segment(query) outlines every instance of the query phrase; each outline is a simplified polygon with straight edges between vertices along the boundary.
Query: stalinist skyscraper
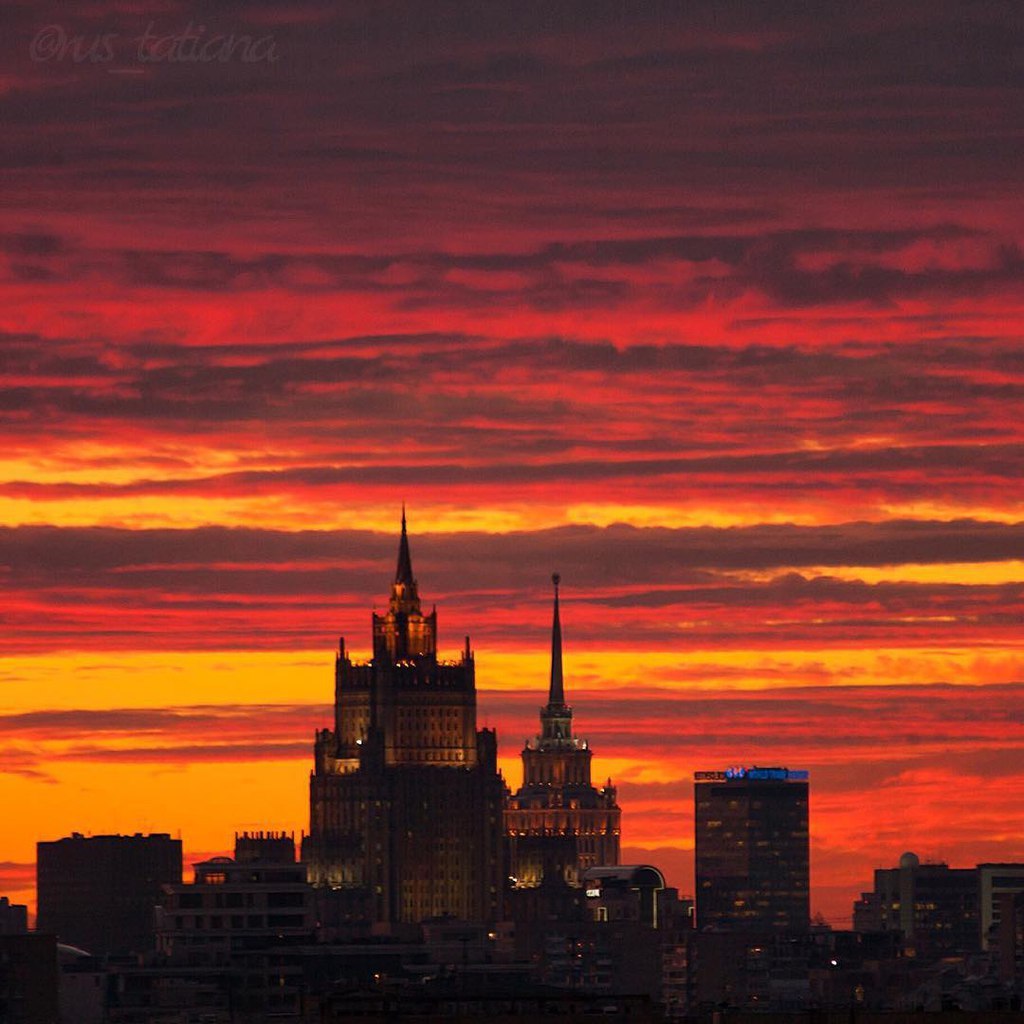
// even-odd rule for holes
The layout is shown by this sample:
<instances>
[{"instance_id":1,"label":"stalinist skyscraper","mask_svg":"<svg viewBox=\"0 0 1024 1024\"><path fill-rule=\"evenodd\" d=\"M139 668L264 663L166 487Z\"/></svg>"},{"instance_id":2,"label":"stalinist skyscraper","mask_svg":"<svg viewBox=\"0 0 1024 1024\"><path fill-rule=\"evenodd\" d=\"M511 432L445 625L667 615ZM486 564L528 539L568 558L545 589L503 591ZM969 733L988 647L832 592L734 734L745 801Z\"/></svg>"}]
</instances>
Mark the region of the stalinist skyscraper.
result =
<instances>
[{"instance_id":1,"label":"stalinist skyscraper","mask_svg":"<svg viewBox=\"0 0 1024 1024\"><path fill-rule=\"evenodd\" d=\"M366 921L413 922L446 914L479 922L498 918L505 875L502 846L502 807L507 789L497 769L496 734L491 730L477 730L474 661L468 638L458 660L442 661L437 658L437 612L424 615L413 571L404 508L398 557L387 613L372 616L373 658L367 663L353 663L341 638L336 659L334 728L317 731L310 789L310 832L302 847L312 882L345 892L349 906Z\"/></svg>"},{"instance_id":2,"label":"stalinist skyscraper","mask_svg":"<svg viewBox=\"0 0 1024 1024\"><path fill-rule=\"evenodd\" d=\"M583 872L594 866L619 864L620 812L611 782L599 790L591 784L591 750L587 741L573 736L573 709L566 703L562 659L562 641L558 588L561 577L553 575L554 600L549 691L547 705L540 710L541 733L522 750L523 786L509 799L505 813L505 827L510 859L510 872L517 888L532 888L550 882L578 885Z\"/></svg>"}]
</instances>

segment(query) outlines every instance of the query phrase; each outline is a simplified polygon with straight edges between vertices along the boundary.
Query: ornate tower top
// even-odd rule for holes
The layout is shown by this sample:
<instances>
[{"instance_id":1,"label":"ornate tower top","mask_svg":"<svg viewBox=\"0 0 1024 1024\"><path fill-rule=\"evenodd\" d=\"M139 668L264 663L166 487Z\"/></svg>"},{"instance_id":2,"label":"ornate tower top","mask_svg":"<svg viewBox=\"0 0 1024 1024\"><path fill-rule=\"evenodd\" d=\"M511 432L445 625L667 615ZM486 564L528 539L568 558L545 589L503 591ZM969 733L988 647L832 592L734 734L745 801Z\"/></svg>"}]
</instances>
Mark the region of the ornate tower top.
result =
<instances>
[{"instance_id":1,"label":"ornate tower top","mask_svg":"<svg viewBox=\"0 0 1024 1024\"><path fill-rule=\"evenodd\" d=\"M374 615L374 658L395 662L425 657L436 658L436 610L427 616L423 616L417 583L412 568L405 507L402 503L401 531L395 576L391 588L388 611L384 616Z\"/></svg>"}]
</instances>

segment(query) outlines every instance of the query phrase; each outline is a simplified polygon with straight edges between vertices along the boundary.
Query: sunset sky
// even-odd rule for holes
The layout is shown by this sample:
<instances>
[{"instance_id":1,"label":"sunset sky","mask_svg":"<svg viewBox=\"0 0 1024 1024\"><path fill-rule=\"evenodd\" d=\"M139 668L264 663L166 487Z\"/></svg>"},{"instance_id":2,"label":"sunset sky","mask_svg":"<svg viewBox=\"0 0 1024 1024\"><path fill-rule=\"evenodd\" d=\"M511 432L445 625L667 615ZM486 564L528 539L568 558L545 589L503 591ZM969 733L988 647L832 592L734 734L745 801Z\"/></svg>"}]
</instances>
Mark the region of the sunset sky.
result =
<instances>
[{"instance_id":1,"label":"sunset sky","mask_svg":"<svg viewBox=\"0 0 1024 1024\"><path fill-rule=\"evenodd\" d=\"M851 901L906 850L958 866L1024 858L1024 216L1024 12L1006 3L766 4L760 0L366 3L97 3L6 3L0 16L0 583L0 894L33 903L35 842L77 832L180 831L188 860L229 849L236 829L307 827L313 731L329 723L336 639L368 656L371 609L387 599L404 499L421 596L438 606L441 650L454 656L467 632L476 651L480 725L497 727L503 771L512 786L546 686L551 571L561 572L567 691L599 777L619 785L625 859L655 862L683 892L692 892L692 771L736 764L782 765L811 771L812 910L848 927ZM210 44L205 59L187 60L186 33Z\"/></svg>"}]
</instances>

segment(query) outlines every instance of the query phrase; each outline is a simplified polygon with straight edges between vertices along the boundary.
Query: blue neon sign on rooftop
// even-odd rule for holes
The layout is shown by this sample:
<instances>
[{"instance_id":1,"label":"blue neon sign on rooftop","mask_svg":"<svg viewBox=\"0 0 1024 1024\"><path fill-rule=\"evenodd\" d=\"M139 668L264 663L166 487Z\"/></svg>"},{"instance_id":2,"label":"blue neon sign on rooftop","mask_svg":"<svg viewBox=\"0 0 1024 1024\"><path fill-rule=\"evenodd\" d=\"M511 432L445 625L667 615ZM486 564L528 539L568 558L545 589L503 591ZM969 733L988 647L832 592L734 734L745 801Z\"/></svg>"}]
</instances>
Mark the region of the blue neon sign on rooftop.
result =
<instances>
[{"instance_id":1,"label":"blue neon sign on rooftop","mask_svg":"<svg viewBox=\"0 0 1024 1024\"><path fill-rule=\"evenodd\" d=\"M727 779L743 779L759 781L807 781L809 777L809 772L805 770L791 770L784 768L740 767L727 768L724 774Z\"/></svg>"}]
</instances>

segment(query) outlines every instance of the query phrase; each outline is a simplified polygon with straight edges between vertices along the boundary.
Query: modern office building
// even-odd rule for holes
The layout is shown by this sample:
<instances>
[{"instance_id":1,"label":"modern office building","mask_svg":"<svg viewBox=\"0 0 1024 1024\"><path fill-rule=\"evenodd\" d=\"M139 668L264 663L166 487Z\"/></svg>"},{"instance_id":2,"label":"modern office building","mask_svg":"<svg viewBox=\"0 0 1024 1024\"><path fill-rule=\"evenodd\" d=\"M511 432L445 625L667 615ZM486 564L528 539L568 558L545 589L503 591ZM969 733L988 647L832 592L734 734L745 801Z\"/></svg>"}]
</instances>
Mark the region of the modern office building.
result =
<instances>
[{"instance_id":1,"label":"modern office building","mask_svg":"<svg viewBox=\"0 0 1024 1024\"><path fill-rule=\"evenodd\" d=\"M182 881L182 843L166 834L85 836L74 832L71 837L37 844L37 931L56 935L61 943L79 947L94 955L146 952L154 947L155 908L161 900L163 885Z\"/></svg>"},{"instance_id":2,"label":"modern office building","mask_svg":"<svg viewBox=\"0 0 1024 1024\"><path fill-rule=\"evenodd\" d=\"M1004 902L1003 895L1024 893L1024 863L986 863L977 865L979 898L979 917L981 948L985 950L997 949L1001 918L1001 906Z\"/></svg>"},{"instance_id":3,"label":"modern office building","mask_svg":"<svg viewBox=\"0 0 1024 1024\"><path fill-rule=\"evenodd\" d=\"M696 920L698 929L795 932L809 928L809 861L808 772L755 767L695 772L695 834Z\"/></svg>"},{"instance_id":4,"label":"modern office building","mask_svg":"<svg viewBox=\"0 0 1024 1024\"><path fill-rule=\"evenodd\" d=\"M541 733L527 744L522 752L523 784L508 800L504 817L509 856L509 873L516 888L531 888L553 881L579 887L583 874L592 867L619 865L620 814L611 780L599 790L591 783L591 748L586 740L573 736L573 709L565 701L558 585L561 579L555 574L550 676L548 702L540 711Z\"/></svg>"},{"instance_id":5,"label":"modern office building","mask_svg":"<svg viewBox=\"0 0 1024 1024\"><path fill-rule=\"evenodd\" d=\"M437 658L437 612L424 615L412 566L404 509L398 559L387 613L373 615L373 657L368 663L353 663L341 638L336 661L334 727L317 732L310 792L310 833L303 843L302 856L314 885L329 887L344 896L353 919L402 924L445 915L476 921L494 920L499 916L503 883L502 812L507 789L497 769L497 741L494 731L476 729L475 667L468 636L460 658L447 662Z\"/></svg>"},{"instance_id":6,"label":"modern office building","mask_svg":"<svg viewBox=\"0 0 1024 1024\"><path fill-rule=\"evenodd\" d=\"M939 957L947 953L975 951L980 947L978 871L974 868L954 869L943 863L922 863L913 852L902 854L897 868L875 869L873 894L863 894L858 907L872 907L872 913L861 912L855 907L854 925L857 930L898 931L902 933L904 949L919 958Z\"/></svg>"}]
</instances>

